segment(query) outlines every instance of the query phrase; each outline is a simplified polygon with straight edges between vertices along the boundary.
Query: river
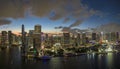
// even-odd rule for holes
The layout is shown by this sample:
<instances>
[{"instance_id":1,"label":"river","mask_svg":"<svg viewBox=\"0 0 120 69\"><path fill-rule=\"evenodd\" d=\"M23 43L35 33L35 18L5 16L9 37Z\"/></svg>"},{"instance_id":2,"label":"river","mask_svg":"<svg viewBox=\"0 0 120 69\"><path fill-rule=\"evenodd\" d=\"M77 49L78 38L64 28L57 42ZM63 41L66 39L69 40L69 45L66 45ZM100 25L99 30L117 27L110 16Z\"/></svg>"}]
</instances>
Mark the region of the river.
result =
<instances>
[{"instance_id":1,"label":"river","mask_svg":"<svg viewBox=\"0 0 120 69\"><path fill-rule=\"evenodd\" d=\"M120 69L120 53L116 53L100 54L90 54L84 55L73 57L54 57L49 61L45 61L30 59L25 59L21 57L21 54L20 47L13 47L9 48L9 47L5 50L1 50L0 53L0 69Z\"/></svg>"}]
</instances>

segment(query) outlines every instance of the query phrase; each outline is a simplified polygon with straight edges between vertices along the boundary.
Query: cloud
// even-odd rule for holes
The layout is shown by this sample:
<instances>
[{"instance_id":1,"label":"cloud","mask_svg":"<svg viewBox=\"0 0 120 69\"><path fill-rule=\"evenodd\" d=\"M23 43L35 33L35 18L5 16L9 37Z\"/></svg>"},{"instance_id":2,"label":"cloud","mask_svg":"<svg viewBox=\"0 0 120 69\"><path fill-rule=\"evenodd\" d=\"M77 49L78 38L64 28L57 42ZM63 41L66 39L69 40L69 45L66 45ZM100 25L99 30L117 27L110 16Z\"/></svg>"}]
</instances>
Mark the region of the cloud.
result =
<instances>
[{"instance_id":1,"label":"cloud","mask_svg":"<svg viewBox=\"0 0 120 69\"><path fill-rule=\"evenodd\" d=\"M97 14L100 14L100 12L96 10L90 9L86 4L85 6L82 2L82 0L1 0L0 3L0 17L7 17L20 18L25 16L25 14L26 10L31 12L30 14L33 15L40 17L47 17L51 19L52 20L57 20L63 18L64 18L64 22L66 22L72 19L68 18L69 16L75 19L77 21L70 25L70 27L72 27L77 26L81 24L83 19L84 20L85 20L90 17L94 15L101 16ZM28 9L28 8L32 8L29 11ZM52 11L52 15L51 13Z\"/></svg>"},{"instance_id":2,"label":"cloud","mask_svg":"<svg viewBox=\"0 0 120 69\"><path fill-rule=\"evenodd\" d=\"M60 29L64 27L60 26L59 27L55 27L55 29Z\"/></svg>"},{"instance_id":3,"label":"cloud","mask_svg":"<svg viewBox=\"0 0 120 69\"><path fill-rule=\"evenodd\" d=\"M78 26L84 21L82 20L78 20L74 22L74 23L69 26L69 27L73 27Z\"/></svg>"},{"instance_id":4,"label":"cloud","mask_svg":"<svg viewBox=\"0 0 120 69\"><path fill-rule=\"evenodd\" d=\"M113 23L108 23L100 26L94 29L96 30L93 31L100 32L120 32L120 24L119 23L111 22Z\"/></svg>"},{"instance_id":5,"label":"cloud","mask_svg":"<svg viewBox=\"0 0 120 69\"><path fill-rule=\"evenodd\" d=\"M83 29L83 30L76 28L73 29L69 27L63 27L61 31L63 32L67 32L75 34L85 32L89 32L89 30L87 29Z\"/></svg>"},{"instance_id":6,"label":"cloud","mask_svg":"<svg viewBox=\"0 0 120 69\"><path fill-rule=\"evenodd\" d=\"M66 17L63 22L65 23L71 20L70 17Z\"/></svg>"},{"instance_id":7,"label":"cloud","mask_svg":"<svg viewBox=\"0 0 120 69\"><path fill-rule=\"evenodd\" d=\"M6 11L5 13L9 11L8 10L11 12L7 14L9 15L6 14L8 17L11 13L12 16L14 13L15 12L19 14L23 14L21 15L25 14L23 13L25 10L26 9L29 7L33 7L32 8L31 12L32 11L34 15L39 16L45 16L49 14L50 12L54 10L56 13L56 17L60 15L59 14L63 15L67 14L68 15L73 14L73 16L77 16L77 14L84 13L84 11L89 11L85 13L89 13L91 14L95 13L95 10L91 10L91 9L89 10L87 6L82 4L81 1L82 0L1 0L0 5L0 9L3 9L1 10ZM6 15L4 14L2 14L4 15Z\"/></svg>"},{"instance_id":8,"label":"cloud","mask_svg":"<svg viewBox=\"0 0 120 69\"><path fill-rule=\"evenodd\" d=\"M72 29L69 27L63 27L61 31L64 32L68 32Z\"/></svg>"},{"instance_id":9,"label":"cloud","mask_svg":"<svg viewBox=\"0 0 120 69\"><path fill-rule=\"evenodd\" d=\"M11 17L16 18L25 16L24 15L24 9L25 9L23 5L22 0L1 0L0 3L0 17Z\"/></svg>"},{"instance_id":10,"label":"cloud","mask_svg":"<svg viewBox=\"0 0 120 69\"><path fill-rule=\"evenodd\" d=\"M2 25L6 25L11 24L11 21L6 19L0 19L0 27Z\"/></svg>"}]
</instances>

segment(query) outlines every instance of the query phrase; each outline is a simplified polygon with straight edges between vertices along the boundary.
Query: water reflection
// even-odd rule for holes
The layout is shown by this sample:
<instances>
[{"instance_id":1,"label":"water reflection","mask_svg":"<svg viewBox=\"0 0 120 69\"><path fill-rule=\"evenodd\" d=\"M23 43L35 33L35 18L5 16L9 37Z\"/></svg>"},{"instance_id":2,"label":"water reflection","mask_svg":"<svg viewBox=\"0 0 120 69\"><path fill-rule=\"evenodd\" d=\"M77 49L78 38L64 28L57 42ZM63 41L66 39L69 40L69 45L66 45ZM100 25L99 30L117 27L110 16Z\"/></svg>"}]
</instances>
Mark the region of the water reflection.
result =
<instances>
[{"instance_id":1,"label":"water reflection","mask_svg":"<svg viewBox=\"0 0 120 69\"><path fill-rule=\"evenodd\" d=\"M44 61L36 60L33 58L26 58L28 59L21 57L20 47L9 47L5 50L0 51L0 65L1 65L0 69L27 69L25 68L30 69L120 69L120 54L118 53L119 54L114 53L102 54L94 54L96 53L79 56L73 57L55 57L53 58L49 61Z\"/></svg>"},{"instance_id":2,"label":"water reflection","mask_svg":"<svg viewBox=\"0 0 120 69\"><path fill-rule=\"evenodd\" d=\"M108 68L111 69L115 68L113 66L113 55L114 57L113 53L108 53L107 56L106 63L108 64Z\"/></svg>"}]
</instances>

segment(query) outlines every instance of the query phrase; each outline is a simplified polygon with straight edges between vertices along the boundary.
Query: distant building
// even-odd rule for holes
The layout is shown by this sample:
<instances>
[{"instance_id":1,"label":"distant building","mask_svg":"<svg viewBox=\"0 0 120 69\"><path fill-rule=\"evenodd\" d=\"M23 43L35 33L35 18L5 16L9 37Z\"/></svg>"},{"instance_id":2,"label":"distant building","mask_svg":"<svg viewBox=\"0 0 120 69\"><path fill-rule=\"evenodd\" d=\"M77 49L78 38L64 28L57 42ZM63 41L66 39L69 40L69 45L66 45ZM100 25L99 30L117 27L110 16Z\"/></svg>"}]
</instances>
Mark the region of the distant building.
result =
<instances>
[{"instance_id":1,"label":"distant building","mask_svg":"<svg viewBox=\"0 0 120 69\"><path fill-rule=\"evenodd\" d=\"M77 34L77 39L76 37L77 41L76 39L77 45L78 47L81 43L81 39L80 34Z\"/></svg>"},{"instance_id":2,"label":"distant building","mask_svg":"<svg viewBox=\"0 0 120 69\"><path fill-rule=\"evenodd\" d=\"M29 30L28 36L31 36L32 37L34 33L34 30Z\"/></svg>"},{"instance_id":3,"label":"distant building","mask_svg":"<svg viewBox=\"0 0 120 69\"><path fill-rule=\"evenodd\" d=\"M8 31L8 39L9 45L10 47L13 43L12 31Z\"/></svg>"},{"instance_id":4,"label":"distant building","mask_svg":"<svg viewBox=\"0 0 120 69\"><path fill-rule=\"evenodd\" d=\"M105 34L106 40L108 40L110 43L111 39L111 32L109 32Z\"/></svg>"},{"instance_id":5,"label":"distant building","mask_svg":"<svg viewBox=\"0 0 120 69\"><path fill-rule=\"evenodd\" d=\"M114 41L112 42L116 41L116 33L115 32L111 32L111 41Z\"/></svg>"},{"instance_id":6,"label":"distant building","mask_svg":"<svg viewBox=\"0 0 120 69\"><path fill-rule=\"evenodd\" d=\"M48 40L49 36L48 38L48 34L45 34L45 39Z\"/></svg>"},{"instance_id":7,"label":"distant building","mask_svg":"<svg viewBox=\"0 0 120 69\"><path fill-rule=\"evenodd\" d=\"M88 37L87 37L85 32L83 32L82 35L82 44L84 44L88 43Z\"/></svg>"},{"instance_id":8,"label":"distant building","mask_svg":"<svg viewBox=\"0 0 120 69\"><path fill-rule=\"evenodd\" d=\"M119 32L116 32L116 40L119 41Z\"/></svg>"},{"instance_id":9,"label":"distant building","mask_svg":"<svg viewBox=\"0 0 120 69\"><path fill-rule=\"evenodd\" d=\"M34 30L29 30L28 37L28 45L29 47L33 47L33 38Z\"/></svg>"},{"instance_id":10,"label":"distant building","mask_svg":"<svg viewBox=\"0 0 120 69\"><path fill-rule=\"evenodd\" d=\"M67 46L70 45L70 33L63 33L63 38L65 47L67 44Z\"/></svg>"},{"instance_id":11,"label":"distant building","mask_svg":"<svg viewBox=\"0 0 120 69\"><path fill-rule=\"evenodd\" d=\"M97 37L96 41L99 42L101 39L101 33L99 32L96 33L96 39Z\"/></svg>"},{"instance_id":12,"label":"distant building","mask_svg":"<svg viewBox=\"0 0 120 69\"><path fill-rule=\"evenodd\" d=\"M96 33L92 33L92 40L96 40L97 38L96 37Z\"/></svg>"},{"instance_id":13,"label":"distant building","mask_svg":"<svg viewBox=\"0 0 120 69\"><path fill-rule=\"evenodd\" d=\"M6 46L7 44L6 45L7 41L7 31L2 31L1 40L1 44L2 46Z\"/></svg>"}]
</instances>

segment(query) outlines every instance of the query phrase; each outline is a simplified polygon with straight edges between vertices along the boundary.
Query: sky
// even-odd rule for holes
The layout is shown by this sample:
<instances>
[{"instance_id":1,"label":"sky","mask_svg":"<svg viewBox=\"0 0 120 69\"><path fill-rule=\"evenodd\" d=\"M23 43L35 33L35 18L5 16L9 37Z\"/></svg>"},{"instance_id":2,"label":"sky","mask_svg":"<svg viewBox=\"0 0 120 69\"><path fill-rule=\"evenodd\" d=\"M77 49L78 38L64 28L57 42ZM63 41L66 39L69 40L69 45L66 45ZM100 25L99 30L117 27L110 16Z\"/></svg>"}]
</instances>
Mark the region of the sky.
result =
<instances>
[{"instance_id":1,"label":"sky","mask_svg":"<svg viewBox=\"0 0 120 69\"><path fill-rule=\"evenodd\" d=\"M21 25L23 24L25 25L25 29L28 33L29 30L34 30L34 26L39 23L42 27L42 32L50 33L57 32L62 32L67 31L72 32L79 31L79 32L83 31L87 29L91 29L93 28L97 30L95 31L107 31L111 32L115 31L119 31L120 27L120 0L0 0L0 31L4 30L9 31L7 30L11 30L14 32L21 32Z\"/></svg>"}]
</instances>

